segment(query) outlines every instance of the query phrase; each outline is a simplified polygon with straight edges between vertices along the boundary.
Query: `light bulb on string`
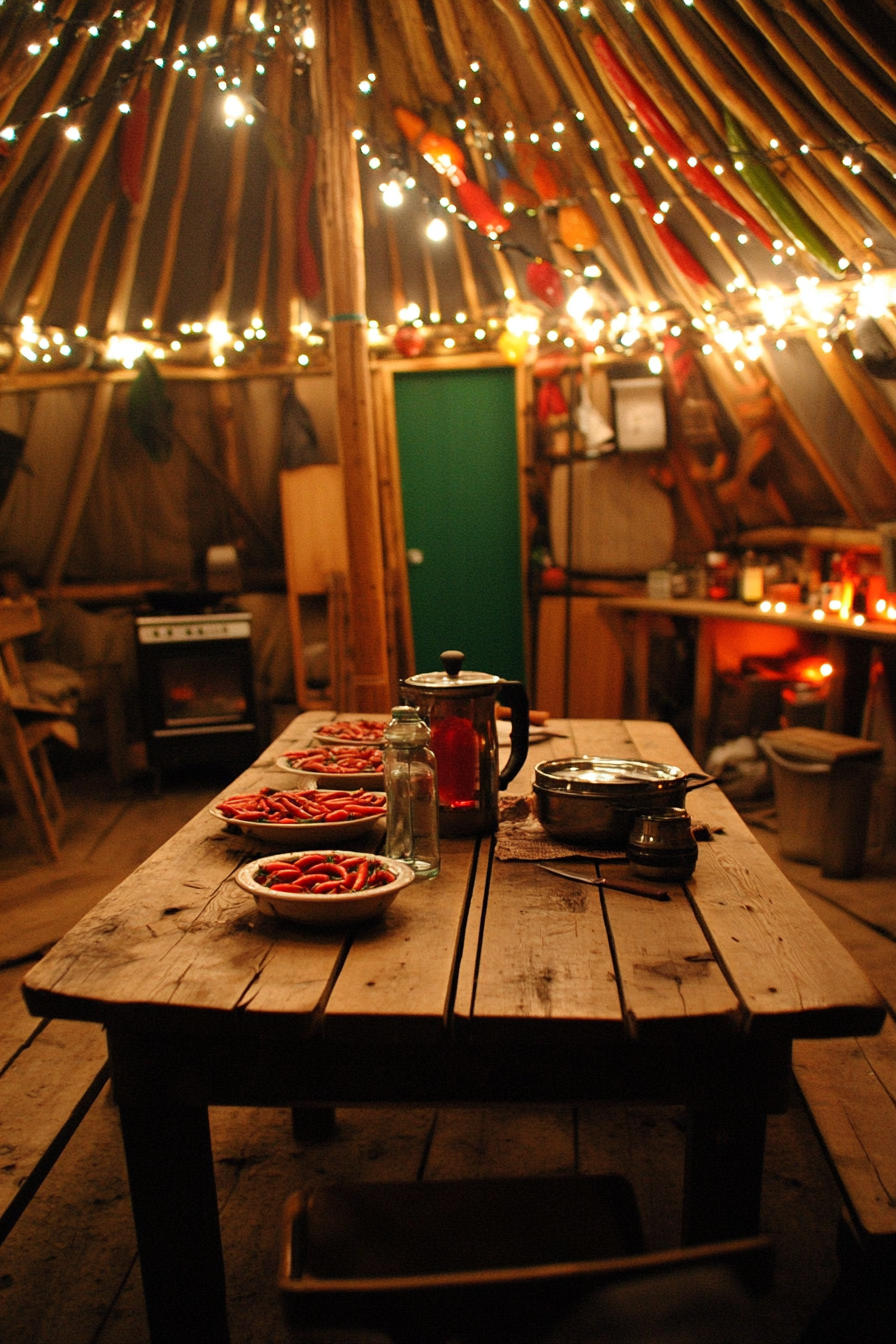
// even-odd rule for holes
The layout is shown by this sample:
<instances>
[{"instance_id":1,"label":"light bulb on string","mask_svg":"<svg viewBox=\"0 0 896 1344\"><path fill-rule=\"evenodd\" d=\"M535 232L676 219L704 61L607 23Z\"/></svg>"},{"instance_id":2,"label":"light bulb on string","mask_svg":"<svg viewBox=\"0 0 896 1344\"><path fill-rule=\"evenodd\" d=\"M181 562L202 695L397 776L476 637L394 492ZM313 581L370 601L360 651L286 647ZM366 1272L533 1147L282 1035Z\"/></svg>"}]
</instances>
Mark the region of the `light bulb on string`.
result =
<instances>
[{"instance_id":1,"label":"light bulb on string","mask_svg":"<svg viewBox=\"0 0 896 1344\"><path fill-rule=\"evenodd\" d=\"M404 202L404 195L401 187L397 180L393 178L385 183L381 183L380 187L383 203L391 208L397 208Z\"/></svg>"}]
</instances>

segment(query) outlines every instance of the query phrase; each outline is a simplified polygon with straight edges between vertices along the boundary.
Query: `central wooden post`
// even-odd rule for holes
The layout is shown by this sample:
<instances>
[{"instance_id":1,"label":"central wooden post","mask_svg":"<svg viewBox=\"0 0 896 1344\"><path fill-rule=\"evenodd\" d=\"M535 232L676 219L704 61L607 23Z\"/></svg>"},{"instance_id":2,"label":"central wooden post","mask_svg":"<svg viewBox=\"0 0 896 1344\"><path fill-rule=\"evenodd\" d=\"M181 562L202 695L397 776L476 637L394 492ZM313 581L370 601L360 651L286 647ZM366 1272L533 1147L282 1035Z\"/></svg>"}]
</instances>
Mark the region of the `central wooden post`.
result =
<instances>
[{"instance_id":1,"label":"central wooden post","mask_svg":"<svg viewBox=\"0 0 896 1344\"><path fill-rule=\"evenodd\" d=\"M386 712L394 700L390 686L384 572L367 332L362 203L355 142L352 137L355 96L352 44L351 8L342 0L317 0L314 11L316 46L312 68L312 83L319 138L318 198L337 400L337 433L344 483L348 540L350 609L357 709Z\"/></svg>"}]
</instances>

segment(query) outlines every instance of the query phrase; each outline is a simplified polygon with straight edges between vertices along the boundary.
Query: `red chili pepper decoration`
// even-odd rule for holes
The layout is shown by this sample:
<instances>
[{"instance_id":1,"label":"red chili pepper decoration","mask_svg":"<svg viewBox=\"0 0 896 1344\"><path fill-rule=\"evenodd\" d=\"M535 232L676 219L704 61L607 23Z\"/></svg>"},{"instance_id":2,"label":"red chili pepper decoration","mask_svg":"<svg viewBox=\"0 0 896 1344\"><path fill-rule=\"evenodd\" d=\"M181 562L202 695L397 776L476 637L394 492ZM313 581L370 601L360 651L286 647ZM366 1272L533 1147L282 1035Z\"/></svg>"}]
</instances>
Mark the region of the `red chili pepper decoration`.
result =
<instances>
[{"instance_id":1,"label":"red chili pepper decoration","mask_svg":"<svg viewBox=\"0 0 896 1344\"><path fill-rule=\"evenodd\" d=\"M551 378L539 383L537 395L536 410L538 423L544 423L554 416L567 416L569 411L568 404L558 383Z\"/></svg>"},{"instance_id":2,"label":"red chili pepper decoration","mask_svg":"<svg viewBox=\"0 0 896 1344\"><path fill-rule=\"evenodd\" d=\"M422 331L410 325L406 325L399 328L394 335L393 344L397 352L405 357L416 357L423 353L426 345L426 337Z\"/></svg>"},{"instance_id":3,"label":"red chili pepper decoration","mask_svg":"<svg viewBox=\"0 0 896 1344\"><path fill-rule=\"evenodd\" d=\"M132 205L136 205L141 197L143 185L143 168L149 125L150 93L147 86L140 89L133 100L130 112L123 117L120 129L119 154L119 181L124 195Z\"/></svg>"},{"instance_id":4,"label":"red chili pepper decoration","mask_svg":"<svg viewBox=\"0 0 896 1344\"><path fill-rule=\"evenodd\" d=\"M706 285L712 283L708 274L700 263L665 222L657 223L654 218L657 212L657 207L636 169L631 164L623 163L623 167L630 179L643 207L653 222L657 234L670 257L681 272L696 283Z\"/></svg>"},{"instance_id":5,"label":"red chili pepper decoration","mask_svg":"<svg viewBox=\"0 0 896 1344\"><path fill-rule=\"evenodd\" d=\"M477 183L469 179L458 170L448 174L457 194L460 205L463 211L476 225L478 229L487 234L502 234L510 228L510 220L497 207L483 188Z\"/></svg>"},{"instance_id":6,"label":"red chili pepper decoration","mask_svg":"<svg viewBox=\"0 0 896 1344\"><path fill-rule=\"evenodd\" d=\"M641 88L625 68L603 36L593 38L594 49L602 65L647 132L665 154L677 160L679 169L688 182L705 195L754 235L769 251L773 250L772 240L766 231L725 189L714 174L698 161L693 165L687 161L694 156L685 143L650 97Z\"/></svg>"},{"instance_id":7,"label":"red chili pepper decoration","mask_svg":"<svg viewBox=\"0 0 896 1344\"><path fill-rule=\"evenodd\" d=\"M543 260L530 262L526 269L526 282L533 295L547 304L551 308L559 307L564 301L564 290L559 270L548 261Z\"/></svg>"}]
</instances>

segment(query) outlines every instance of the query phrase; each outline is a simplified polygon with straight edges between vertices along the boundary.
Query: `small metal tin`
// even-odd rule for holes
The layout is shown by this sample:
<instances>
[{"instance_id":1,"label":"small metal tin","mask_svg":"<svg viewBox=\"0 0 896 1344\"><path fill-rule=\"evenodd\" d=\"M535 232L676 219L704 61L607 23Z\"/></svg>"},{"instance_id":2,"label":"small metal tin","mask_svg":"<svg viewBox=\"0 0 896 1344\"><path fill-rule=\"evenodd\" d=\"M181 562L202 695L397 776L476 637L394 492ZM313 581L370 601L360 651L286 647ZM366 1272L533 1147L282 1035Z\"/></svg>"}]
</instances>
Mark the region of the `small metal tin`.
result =
<instances>
[{"instance_id":1,"label":"small metal tin","mask_svg":"<svg viewBox=\"0 0 896 1344\"><path fill-rule=\"evenodd\" d=\"M640 876L660 880L683 880L693 875L698 855L698 846L693 834L690 816L684 808L673 807L640 815L632 827L626 850L632 872Z\"/></svg>"}]
</instances>

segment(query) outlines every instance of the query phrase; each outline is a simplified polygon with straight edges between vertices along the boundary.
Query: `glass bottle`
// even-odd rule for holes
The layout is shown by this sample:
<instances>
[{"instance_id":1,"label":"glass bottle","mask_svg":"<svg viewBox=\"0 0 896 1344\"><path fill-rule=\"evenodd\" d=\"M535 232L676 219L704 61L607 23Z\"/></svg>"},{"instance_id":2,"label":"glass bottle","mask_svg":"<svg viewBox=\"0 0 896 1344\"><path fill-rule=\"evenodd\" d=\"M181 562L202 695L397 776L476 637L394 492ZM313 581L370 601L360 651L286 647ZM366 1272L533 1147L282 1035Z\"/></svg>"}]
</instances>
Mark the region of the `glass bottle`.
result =
<instances>
[{"instance_id":1,"label":"glass bottle","mask_svg":"<svg viewBox=\"0 0 896 1344\"><path fill-rule=\"evenodd\" d=\"M414 707L397 705L392 711L392 718L386 729L383 756L384 781L387 803L387 823L386 856L407 862L422 879L438 875L440 864L438 817L438 792L436 758L429 744L431 732Z\"/></svg>"}]
</instances>

